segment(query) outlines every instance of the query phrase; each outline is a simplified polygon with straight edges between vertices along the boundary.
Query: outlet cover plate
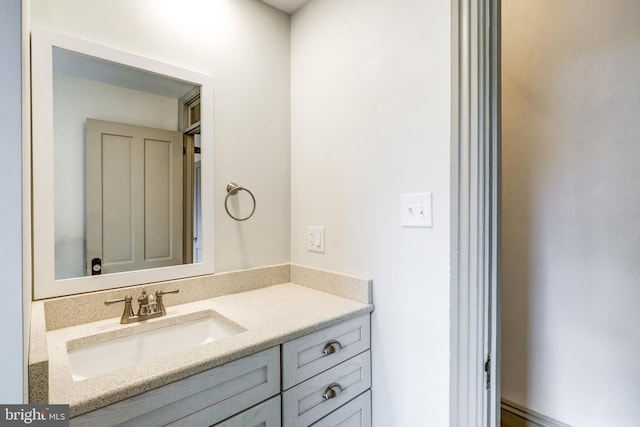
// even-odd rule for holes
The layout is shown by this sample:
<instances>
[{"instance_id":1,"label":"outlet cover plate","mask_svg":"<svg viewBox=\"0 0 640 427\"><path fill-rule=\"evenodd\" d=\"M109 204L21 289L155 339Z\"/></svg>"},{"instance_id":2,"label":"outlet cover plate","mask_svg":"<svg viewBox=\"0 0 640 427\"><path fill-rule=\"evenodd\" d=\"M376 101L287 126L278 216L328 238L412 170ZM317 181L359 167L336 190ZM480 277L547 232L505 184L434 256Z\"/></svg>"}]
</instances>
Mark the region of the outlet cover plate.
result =
<instances>
[{"instance_id":1,"label":"outlet cover plate","mask_svg":"<svg viewBox=\"0 0 640 427\"><path fill-rule=\"evenodd\" d=\"M307 239L307 245L308 251L312 252L325 253L325 234L323 226L308 226Z\"/></svg>"}]
</instances>

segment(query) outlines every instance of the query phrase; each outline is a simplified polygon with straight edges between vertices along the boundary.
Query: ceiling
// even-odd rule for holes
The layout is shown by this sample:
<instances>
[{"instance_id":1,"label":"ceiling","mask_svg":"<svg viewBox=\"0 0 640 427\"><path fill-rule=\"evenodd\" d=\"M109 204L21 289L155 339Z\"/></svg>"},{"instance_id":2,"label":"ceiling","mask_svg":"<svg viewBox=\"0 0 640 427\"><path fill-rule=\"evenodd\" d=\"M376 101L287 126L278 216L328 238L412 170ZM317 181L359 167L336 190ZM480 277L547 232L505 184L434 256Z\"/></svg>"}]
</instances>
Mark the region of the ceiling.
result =
<instances>
[{"instance_id":1,"label":"ceiling","mask_svg":"<svg viewBox=\"0 0 640 427\"><path fill-rule=\"evenodd\" d=\"M287 13L291 14L297 10L305 4L311 0L262 0L263 2L268 4Z\"/></svg>"}]
</instances>

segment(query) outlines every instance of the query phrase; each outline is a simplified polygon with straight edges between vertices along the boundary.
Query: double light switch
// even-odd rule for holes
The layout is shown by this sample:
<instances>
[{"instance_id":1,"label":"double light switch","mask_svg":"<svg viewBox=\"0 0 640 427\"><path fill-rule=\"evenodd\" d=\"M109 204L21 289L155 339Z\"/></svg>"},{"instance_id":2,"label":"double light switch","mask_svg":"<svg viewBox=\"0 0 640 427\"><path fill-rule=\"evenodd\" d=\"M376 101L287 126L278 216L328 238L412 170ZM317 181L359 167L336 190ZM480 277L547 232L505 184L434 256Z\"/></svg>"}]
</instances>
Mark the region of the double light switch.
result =
<instances>
[{"instance_id":1,"label":"double light switch","mask_svg":"<svg viewBox=\"0 0 640 427\"><path fill-rule=\"evenodd\" d=\"M413 193L411 194L405 194L401 195L401 223L403 227L433 227L432 214L432 193Z\"/></svg>"}]
</instances>

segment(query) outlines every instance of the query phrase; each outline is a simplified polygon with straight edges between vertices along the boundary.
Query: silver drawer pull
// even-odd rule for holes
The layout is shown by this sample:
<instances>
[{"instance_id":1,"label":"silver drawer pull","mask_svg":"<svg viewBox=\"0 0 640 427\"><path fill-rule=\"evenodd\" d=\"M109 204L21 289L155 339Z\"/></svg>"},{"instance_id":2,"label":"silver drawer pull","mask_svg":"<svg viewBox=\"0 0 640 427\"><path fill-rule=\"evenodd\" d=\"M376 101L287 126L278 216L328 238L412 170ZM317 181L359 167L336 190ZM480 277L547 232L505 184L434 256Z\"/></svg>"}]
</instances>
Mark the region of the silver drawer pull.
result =
<instances>
[{"instance_id":1,"label":"silver drawer pull","mask_svg":"<svg viewBox=\"0 0 640 427\"><path fill-rule=\"evenodd\" d=\"M323 394L323 399L328 400L339 396L343 390L341 386L337 383L333 383L326 388Z\"/></svg>"},{"instance_id":2,"label":"silver drawer pull","mask_svg":"<svg viewBox=\"0 0 640 427\"><path fill-rule=\"evenodd\" d=\"M339 341L333 340L331 341L330 341L324 346L323 350L323 354L325 355L329 355L334 353L342 349L342 346Z\"/></svg>"}]
</instances>

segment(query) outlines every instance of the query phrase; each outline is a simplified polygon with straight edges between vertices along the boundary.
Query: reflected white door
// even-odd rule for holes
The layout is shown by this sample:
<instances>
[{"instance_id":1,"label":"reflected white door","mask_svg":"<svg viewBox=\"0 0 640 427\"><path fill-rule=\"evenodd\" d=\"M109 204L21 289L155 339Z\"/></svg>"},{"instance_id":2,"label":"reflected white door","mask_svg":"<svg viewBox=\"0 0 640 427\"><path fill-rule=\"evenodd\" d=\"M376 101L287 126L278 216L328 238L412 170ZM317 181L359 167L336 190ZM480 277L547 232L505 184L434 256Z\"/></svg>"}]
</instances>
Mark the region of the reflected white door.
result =
<instances>
[{"instance_id":1,"label":"reflected white door","mask_svg":"<svg viewBox=\"0 0 640 427\"><path fill-rule=\"evenodd\" d=\"M182 168L182 133L91 119L87 120L87 274L97 270L95 259L100 259L102 274L183 264L182 208L183 199Z\"/></svg>"}]
</instances>

